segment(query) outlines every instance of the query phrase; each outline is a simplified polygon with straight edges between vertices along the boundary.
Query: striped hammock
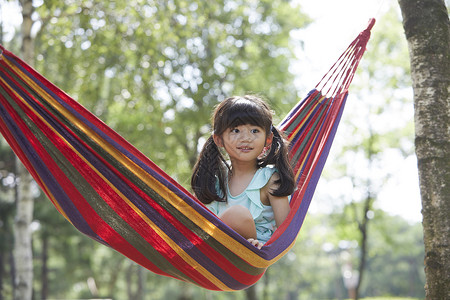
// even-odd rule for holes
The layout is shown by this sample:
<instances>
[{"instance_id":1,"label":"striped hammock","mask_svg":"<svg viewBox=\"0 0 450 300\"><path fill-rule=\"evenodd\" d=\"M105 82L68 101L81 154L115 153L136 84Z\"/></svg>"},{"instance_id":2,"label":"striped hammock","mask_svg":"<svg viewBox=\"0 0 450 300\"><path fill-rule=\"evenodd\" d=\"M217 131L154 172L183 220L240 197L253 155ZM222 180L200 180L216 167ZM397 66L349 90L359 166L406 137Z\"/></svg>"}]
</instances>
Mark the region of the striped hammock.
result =
<instances>
[{"instance_id":1,"label":"striped hammock","mask_svg":"<svg viewBox=\"0 0 450 300\"><path fill-rule=\"evenodd\" d=\"M95 240L114 249L153 272L195 284L207 289L227 291L245 289L258 281L268 267L279 259L292 248L304 219L336 131L348 93L348 88L365 49L374 23L372 18L367 28L354 40L315 88L309 93L305 99L297 104L279 126L287 135L290 142L291 161L294 167L298 187L291 199L291 210L286 220L262 249L257 249L226 225L185 189L124 139L78 103L13 54L0 46L0 130L8 143L59 212L81 232Z\"/></svg>"}]
</instances>

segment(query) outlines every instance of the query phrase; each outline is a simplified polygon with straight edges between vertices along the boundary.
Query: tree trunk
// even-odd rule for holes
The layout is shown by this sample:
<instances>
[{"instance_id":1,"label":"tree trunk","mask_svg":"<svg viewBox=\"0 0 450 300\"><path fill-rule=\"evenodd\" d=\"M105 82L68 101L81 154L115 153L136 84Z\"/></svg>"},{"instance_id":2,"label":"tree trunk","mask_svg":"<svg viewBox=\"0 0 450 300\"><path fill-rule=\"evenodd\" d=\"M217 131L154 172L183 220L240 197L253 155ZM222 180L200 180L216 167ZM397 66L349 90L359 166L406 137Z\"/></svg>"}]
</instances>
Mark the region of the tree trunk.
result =
<instances>
[{"instance_id":1,"label":"tree trunk","mask_svg":"<svg viewBox=\"0 0 450 300\"><path fill-rule=\"evenodd\" d=\"M0 251L0 300L3 300L3 276L5 273L5 255L3 251Z\"/></svg>"},{"instance_id":2,"label":"tree trunk","mask_svg":"<svg viewBox=\"0 0 450 300\"><path fill-rule=\"evenodd\" d=\"M132 278L133 270L133 266L134 266L132 262L129 262L126 275L126 281L127 297L129 300L134 299L134 295L132 285L133 287L132 281L133 283L133 276Z\"/></svg>"},{"instance_id":3,"label":"tree trunk","mask_svg":"<svg viewBox=\"0 0 450 300\"><path fill-rule=\"evenodd\" d=\"M373 200L372 196L371 196L370 192L365 200L363 212L363 217L362 221L358 225L361 236L360 239L360 249L361 254L359 260L358 273L358 277L356 285L354 292L353 299L357 300L359 299L361 283L365 274L367 261L368 243L368 231L369 219L368 214L371 209ZM370 186L368 188L370 191Z\"/></svg>"},{"instance_id":4,"label":"tree trunk","mask_svg":"<svg viewBox=\"0 0 450 300\"><path fill-rule=\"evenodd\" d=\"M179 288L181 289L181 292L177 299L178 300L193 300L194 298L192 295L192 293L191 284L184 282L180 282Z\"/></svg>"},{"instance_id":5,"label":"tree trunk","mask_svg":"<svg viewBox=\"0 0 450 300\"><path fill-rule=\"evenodd\" d=\"M49 288L48 276L49 272L48 265L49 235L45 233L42 236L42 255L41 259L42 263L41 276L41 299L47 299L48 297L48 286Z\"/></svg>"},{"instance_id":6,"label":"tree trunk","mask_svg":"<svg viewBox=\"0 0 450 300\"><path fill-rule=\"evenodd\" d=\"M249 287L250 288L245 289L246 299L249 300L256 300L258 299L256 291L256 284L253 285Z\"/></svg>"},{"instance_id":7,"label":"tree trunk","mask_svg":"<svg viewBox=\"0 0 450 300\"><path fill-rule=\"evenodd\" d=\"M365 274L367 262L368 245L369 225L370 220L369 216L369 212L373 209L373 203L375 198L372 192L373 189L370 177L367 182L367 193L366 197L364 201L363 209L361 219L357 221L359 231L361 235L359 243L361 251L359 262L358 271L358 276L356 284L354 291L353 299L358 300L360 295L361 284ZM369 171L372 169L373 161L376 154L374 147L374 141L375 137L373 132L374 131L370 130L370 136L368 141L367 154L367 158L369 162Z\"/></svg>"},{"instance_id":8,"label":"tree trunk","mask_svg":"<svg viewBox=\"0 0 450 300\"><path fill-rule=\"evenodd\" d=\"M16 205L17 209L14 226L14 265L15 269L14 290L14 299L19 300L28 300L32 299L32 290L33 272L32 263L31 234L30 225L32 221L33 209L33 199L30 194L31 190L30 184L31 180L23 176L26 171L20 161L17 161L18 170L17 173L21 177L17 187Z\"/></svg>"},{"instance_id":9,"label":"tree trunk","mask_svg":"<svg viewBox=\"0 0 450 300\"><path fill-rule=\"evenodd\" d=\"M415 111L415 145L418 164L421 194L425 251L426 299L450 299L450 236L449 232L450 224L450 135L449 131L450 105L449 97L450 77L450 27L447 9L443 0L399 0L403 18L403 25L409 48L411 64L411 72L413 83Z\"/></svg>"},{"instance_id":10,"label":"tree trunk","mask_svg":"<svg viewBox=\"0 0 450 300\"><path fill-rule=\"evenodd\" d=\"M31 233L30 226L32 221L33 209L33 200L31 186L32 179L29 173L18 159L16 159L17 173L19 180L17 188L17 212L15 220L14 233L14 258L16 270L14 284L14 299L27 300L32 298L32 283L33 279ZM34 56L33 43L31 36L31 27L33 22L31 18L33 11L32 1L27 0L20 1L22 8L22 12L23 20L21 34L22 32L22 56L25 61L32 65Z\"/></svg>"},{"instance_id":11,"label":"tree trunk","mask_svg":"<svg viewBox=\"0 0 450 300\"><path fill-rule=\"evenodd\" d=\"M121 274L126 262L126 257L122 256L121 256L116 263L116 265L115 272L112 272L110 279L108 283L108 294L104 297L113 299L117 289L117 283L119 275Z\"/></svg>"},{"instance_id":12,"label":"tree trunk","mask_svg":"<svg viewBox=\"0 0 450 300\"><path fill-rule=\"evenodd\" d=\"M14 287L14 284L16 275L14 263L14 255L12 249L12 247L9 252L9 256L8 257L9 263L11 267L10 268L10 272L11 286Z\"/></svg>"}]
</instances>

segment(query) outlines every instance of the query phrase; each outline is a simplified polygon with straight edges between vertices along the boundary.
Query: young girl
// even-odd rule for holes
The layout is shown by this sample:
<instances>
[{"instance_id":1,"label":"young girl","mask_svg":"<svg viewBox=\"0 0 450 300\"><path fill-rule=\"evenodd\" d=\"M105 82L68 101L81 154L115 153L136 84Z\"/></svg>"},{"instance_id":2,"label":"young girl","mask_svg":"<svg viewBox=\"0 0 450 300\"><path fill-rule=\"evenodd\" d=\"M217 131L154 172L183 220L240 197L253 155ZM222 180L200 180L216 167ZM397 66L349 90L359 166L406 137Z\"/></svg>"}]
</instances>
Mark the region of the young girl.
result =
<instances>
[{"instance_id":1,"label":"young girl","mask_svg":"<svg viewBox=\"0 0 450 300\"><path fill-rule=\"evenodd\" d=\"M213 116L213 133L206 142L197 160L191 180L191 185L196 196L201 201L226 224L237 232L258 248L268 241L276 228L284 221L290 211L288 196L292 194L295 187L294 176L288 158L287 146L281 134L272 124L272 112L266 103L256 96L229 97L216 107ZM227 153L230 165L221 153Z\"/></svg>"}]
</instances>

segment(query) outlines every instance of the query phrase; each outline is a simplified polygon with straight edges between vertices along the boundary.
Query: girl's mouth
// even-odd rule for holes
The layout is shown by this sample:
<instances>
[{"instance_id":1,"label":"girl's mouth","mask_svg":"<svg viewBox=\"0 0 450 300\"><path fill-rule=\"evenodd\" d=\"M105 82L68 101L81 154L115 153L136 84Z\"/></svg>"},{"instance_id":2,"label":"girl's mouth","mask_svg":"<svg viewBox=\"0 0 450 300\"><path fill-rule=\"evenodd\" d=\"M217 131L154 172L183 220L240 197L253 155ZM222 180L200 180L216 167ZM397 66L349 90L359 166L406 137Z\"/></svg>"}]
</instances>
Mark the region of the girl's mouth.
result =
<instances>
[{"instance_id":1,"label":"girl's mouth","mask_svg":"<svg viewBox=\"0 0 450 300\"><path fill-rule=\"evenodd\" d=\"M237 148L239 149L239 150L244 152L248 152L254 149L251 147L246 146L242 146Z\"/></svg>"}]
</instances>

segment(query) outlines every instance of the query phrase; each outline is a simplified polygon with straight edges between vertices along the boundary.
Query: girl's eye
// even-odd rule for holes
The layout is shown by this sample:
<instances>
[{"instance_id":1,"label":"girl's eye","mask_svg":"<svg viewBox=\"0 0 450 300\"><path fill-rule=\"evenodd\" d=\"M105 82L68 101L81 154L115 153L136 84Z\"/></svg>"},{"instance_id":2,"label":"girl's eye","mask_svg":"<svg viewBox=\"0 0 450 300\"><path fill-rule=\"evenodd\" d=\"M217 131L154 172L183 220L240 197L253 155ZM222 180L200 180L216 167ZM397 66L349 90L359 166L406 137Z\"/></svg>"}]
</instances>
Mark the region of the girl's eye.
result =
<instances>
[{"instance_id":1,"label":"girl's eye","mask_svg":"<svg viewBox=\"0 0 450 300\"><path fill-rule=\"evenodd\" d=\"M259 129L252 129L251 132L254 133L258 133L259 131Z\"/></svg>"},{"instance_id":2,"label":"girl's eye","mask_svg":"<svg viewBox=\"0 0 450 300\"><path fill-rule=\"evenodd\" d=\"M230 130L232 131L230 132L235 133L239 133L239 129L238 128L234 128Z\"/></svg>"}]
</instances>

